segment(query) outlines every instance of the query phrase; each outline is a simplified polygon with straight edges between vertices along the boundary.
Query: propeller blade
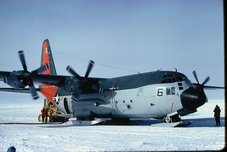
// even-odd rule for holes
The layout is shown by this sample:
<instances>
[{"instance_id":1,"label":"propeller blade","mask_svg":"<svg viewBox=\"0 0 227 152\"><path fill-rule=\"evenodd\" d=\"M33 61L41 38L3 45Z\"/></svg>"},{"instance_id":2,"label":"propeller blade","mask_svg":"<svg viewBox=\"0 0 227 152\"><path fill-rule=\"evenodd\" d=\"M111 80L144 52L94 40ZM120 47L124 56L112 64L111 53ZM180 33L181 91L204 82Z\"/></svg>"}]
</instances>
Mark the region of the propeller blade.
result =
<instances>
[{"instance_id":1,"label":"propeller blade","mask_svg":"<svg viewBox=\"0 0 227 152\"><path fill-rule=\"evenodd\" d=\"M207 89L225 89L225 87L213 86L205 86L202 88Z\"/></svg>"},{"instance_id":2,"label":"propeller blade","mask_svg":"<svg viewBox=\"0 0 227 152\"><path fill-rule=\"evenodd\" d=\"M89 78L88 77L93 67L94 63L94 61L90 60L87 70L85 76L85 78Z\"/></svg>"},{"instance_id":3,"label":"propeller blade","mask_svg":"<svg viewBox=\"0 0 227 152\"><path fill-rule=\"evenodd\" d=\"M31 82L29 86L29 88L31 92L31 94L34 100L38 99L39 97L37 92L32 81Z\"/></svg>"},{"instance_id":4,"label":"propeller blade","mask_svg":"<svg viewBox=\"0 0 227 152\"><path fill-rule=\"evenodd\" d=\"M69 66L67 66L66 70L71 74L77 78L80 79L82 77L74 71L73 68L72 68Z\"/></svg>"},{"instance_id":5,"label":"propeller blade","mask_svg":"<svg viewBox=\"0 0 227 152\"><path fill-rule=\"evenodd\" d=\"M36 74L40 74L47 70L48 68L49 70L49 68L48 64L44 64L46 65L43 65L39 68L31 72L32 75Z\"/></svg>"},{"instance_id":6,"label":"propeller blade","mask_svg":"<svg viewBox=\"0 0 227 152\"><path fill-rule=\"evenodd\" d=\"M204 81L202 84L203 87L210 79L209 75Z\"/></svg>"},{"instance_id":7,"label":"propeller blade","mask_svg":"<svg viewBox=\"0 0 227 152\"><path fill-rule=\"evenodd\" d=\"M203 86L204 89L225 89L225 87L213 86Z\"/></svg>"},{"instance_id":8,"label":"propeller blade","mask_svg":"<svg viewBox=\"0 0 227 152\"><path fill-rule=\"evenodd\" d=\"M198 80L198 78L195 70L194 69L193 74L198 84L200 84Z\"/></svg>"},{"instance_id":9,"label":"propeller blade","mask_svg":"<svg viewBox=\"0 0 227 152\"><path fill-rule=\"evenodd\" d=\"M23 50L19 50L21 51L18 51L19 57L24 70L25 71L27 71L27 67L24 54Z\"/></svg>"}]
</instances>

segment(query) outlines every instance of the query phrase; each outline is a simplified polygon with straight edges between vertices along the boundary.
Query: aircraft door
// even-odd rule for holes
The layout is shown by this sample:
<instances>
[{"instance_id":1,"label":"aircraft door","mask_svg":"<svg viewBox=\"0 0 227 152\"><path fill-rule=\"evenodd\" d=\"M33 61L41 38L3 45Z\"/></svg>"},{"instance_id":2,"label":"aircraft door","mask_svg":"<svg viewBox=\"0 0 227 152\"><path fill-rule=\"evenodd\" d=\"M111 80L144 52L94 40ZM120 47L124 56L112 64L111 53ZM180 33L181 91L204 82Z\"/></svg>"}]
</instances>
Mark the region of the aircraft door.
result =
<instances>
[{"instance_id":1,"label":"aircraft door","mask_svg":"<svg viewBox=\"0 0 227 152\"><path fill-rule=\"evenodd\" d=\"M69 114L70 114L68 103L67 98L64 98L64 102L63 100L64 104L64 108L66 113Z\"/></svg>"},{"instance_id":2,"label":"aircraft door","mask_svg":"<svg viewBox=\"0 0 227 152\"><path fill-rule=\"evenodd\" d=\"M61 96L63 97L58 97L60 98L58 102L57 101L57 106L60 110L66 114L71 114L73 112L72 109L72 101L70 99L72 98L69 96Z\"/></svg>"}]
</instances>

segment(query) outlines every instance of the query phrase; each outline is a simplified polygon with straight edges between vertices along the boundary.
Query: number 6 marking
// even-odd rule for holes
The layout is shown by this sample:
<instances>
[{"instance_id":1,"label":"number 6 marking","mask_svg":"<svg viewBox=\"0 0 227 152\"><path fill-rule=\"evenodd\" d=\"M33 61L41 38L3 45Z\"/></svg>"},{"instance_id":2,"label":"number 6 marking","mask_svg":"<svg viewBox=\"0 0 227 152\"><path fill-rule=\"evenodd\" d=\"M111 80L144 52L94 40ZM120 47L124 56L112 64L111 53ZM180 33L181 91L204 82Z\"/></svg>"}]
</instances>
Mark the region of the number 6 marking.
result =
<instances>
[{"instance_id":1,"label":"number 6 marking","mask_svg":"<svg viewBox=\"0 0 227 152\"><path fill-rule=\"evenodd\" d=\"M157 96L163 96L163 89L158 89L157 92Z\"/></svg>"}]
</instances>

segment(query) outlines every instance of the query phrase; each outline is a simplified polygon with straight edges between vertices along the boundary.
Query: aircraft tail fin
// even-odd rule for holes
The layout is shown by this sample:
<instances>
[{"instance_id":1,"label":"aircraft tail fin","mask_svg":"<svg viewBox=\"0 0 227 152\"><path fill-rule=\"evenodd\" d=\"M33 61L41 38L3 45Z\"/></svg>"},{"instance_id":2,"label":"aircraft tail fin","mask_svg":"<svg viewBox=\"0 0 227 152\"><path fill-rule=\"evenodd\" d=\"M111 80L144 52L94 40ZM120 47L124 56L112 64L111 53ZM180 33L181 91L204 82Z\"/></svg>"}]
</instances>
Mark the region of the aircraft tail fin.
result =
<instances>
[{"instance_id":1,"label":"aircraft tail fin","mask_svg":"<svg viewBox=\"0 0 227 152\"><path fill-rule=\"evenodd\" d=\"M48 39L47 39L43 41L42 51L41 60L41 66L46 65L48 65L49 68L40 74L51 75L57 75L57 74L54 62L53 57L51 50L50 44ZM40 92L53 104L55 104L56 103L53 98L54 97L55 97L59 88L57 86L45 84L42 84L40 87Z\"/></svg>"},{"instance_id":2,"label":"aircraft tail fin","mask_svg":"<svg viewBox=\"0 0 227 152\"><path fill-rule=\"evenodd\" d=\"M57 75L57 74L53 58L50 45L49 42L49 40L47 39L43 41L42 51L41 62L41 66L44 65L46 65L47 64L49 68L50 69L45 70L42 74L51 75Z\"/></svg>"}]
</instances>

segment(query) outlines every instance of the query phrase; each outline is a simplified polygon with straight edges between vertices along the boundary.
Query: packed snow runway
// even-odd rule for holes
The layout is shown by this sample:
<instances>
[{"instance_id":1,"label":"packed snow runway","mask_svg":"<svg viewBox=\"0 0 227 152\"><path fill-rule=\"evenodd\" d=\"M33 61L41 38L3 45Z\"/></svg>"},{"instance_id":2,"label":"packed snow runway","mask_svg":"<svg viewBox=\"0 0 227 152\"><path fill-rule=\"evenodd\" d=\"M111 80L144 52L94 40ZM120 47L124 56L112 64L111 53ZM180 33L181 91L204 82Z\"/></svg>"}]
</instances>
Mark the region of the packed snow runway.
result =
<instances>
[{"instance_id":1,"label":"packed snow runway","mask_svg":"<svg viewBox=\"0 0 227 152\"><path fill-rule=\"evenodd\" d=\"M0 129L0 151L3 152L7 151L8 147L12 146L16 147L17 152L46 152L59 151L63 152L86 151L129 151L131 150L136 151L141 150L139 151L172 150L176 151L189 150L219 150L225 147L224 106L224 100L213 100L198 109L198 112L184 117L182 119L189 121L193 121L193 123L187 127L182 127L176 128L172 127L168 127L162 123L156 123L159 121L154 121L151 126L149 125L118 126L114 125L108 126L75 126L70 124L49 124L41 125L43 124L29 125L8 125L2 123L16 122L37 122L38 115L42 106L42 103L38 104L30 104L29 102L26 104L0 104L0 124L1 122ZM213 116L213 109L217 103L221 108L221 126L216 128Z\"/></svg>"}]
</instances>

